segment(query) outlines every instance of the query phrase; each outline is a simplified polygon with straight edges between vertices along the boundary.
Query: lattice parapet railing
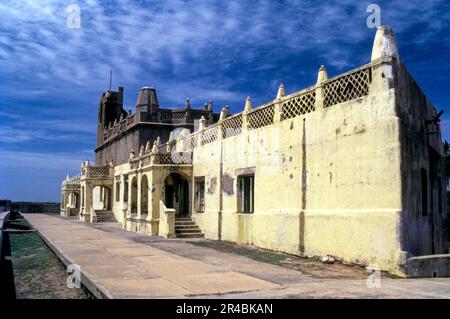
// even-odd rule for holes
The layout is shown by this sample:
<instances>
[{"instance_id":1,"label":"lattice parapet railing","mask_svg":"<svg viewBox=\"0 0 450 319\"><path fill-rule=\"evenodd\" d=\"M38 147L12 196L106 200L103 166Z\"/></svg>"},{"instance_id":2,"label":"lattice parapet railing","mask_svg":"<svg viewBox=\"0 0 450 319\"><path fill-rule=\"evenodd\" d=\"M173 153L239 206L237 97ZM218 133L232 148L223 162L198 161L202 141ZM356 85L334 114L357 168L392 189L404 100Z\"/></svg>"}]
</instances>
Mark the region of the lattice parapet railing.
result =
<instances>
[{"instance_id":1,"label":"lattice parapet railing","mask_svg":"<svg viewBox=\"0 0 450 319\"><path fill-rule=\"evenodd\" d=\"M355 99L369 94L369 88L371 81L371 67L359 70L358 70L329 81L324 84L324 107L329 107L333 105L341 103Z\"/></svg>"},{"instance_id":2,"label":"lattice parapet railing","mask_svg":"<svg viewBox=\"0 0 450 319\"><path fill-rule=\"evenodd\" d=\"M196 132L186 137L183 141L184 150L192 150L198 146L198 141L200 137L200 134Z\"/></svg>"},{"instance_id":3,"label":"lattice parapet railing","mask_svg":"<svg viewBox=\"0 0 450 319\"><path fill-rule=\"evenodd\" d=\"M92 166L88 167L90 177L109 177L111 170L111 166L107 165L109 166Z\"/></svg>"},{"instance_id":4,"label":"lattice parapet railing","mask_svg":"<svg viewBox=\"0 0 450 319\"><path fill-rule=\"evenodd\" d=\"M248 113L247 117L248 121L248 129L255 129L269 125L273 124L274 120L274 104L269 104L269 105L256 109Z\"/></svg>"},{"instance_id":5,"label":"lattice parapet railing","mask_svg":"<svg viewBox=\"0 0 450 319\"><path fill-rule=\"evenodd\" d=\"M185 111L175 111L177 112L172 112L172 119L177 120L179 120L184 119L185 115Z\"/></svg>"},{"instance_id":6,"label":"lattice parapet railing","mask_svg":"<svg viewBox=\"0 0 450 319\"><path fill-rule=\"evenodd\" d=\"M315 89L292 97L282 102L282 120L291 118L308 113L315 111Z\"/></svg>"},{"instance_id":7,"label":"lattice parapet railing","mask_svg":"<svg viewBox=\"0 0 450 319\"><path fill-rule=\"evenodd\" d=\"M170 110L159 110L159 117L160 121L171 121L172 119L172 111Z\"/></svg>"},{"instance_id":8,"label":"lattice parapet railing","mask_svg":"<svg viewBox=\"0 0 450 319\"><path fill-rule=\"evenodd\" d=\"M201 132L201 144L203 145L216 141L218 138L218 126L213 126L209 128L207 128Z\"/></svg>"},{"instance_id":9,"label":"lattice parapet railing","mask_svg":"<svg viewBox=\"0 0 450 319\"><path fill-rule=\"evenodd\" d=\"M222 138L226 138L238 135L242 133L243 118L242 114L239 114L226 119L222 122Z\"/></svg>"},{"instance_id":10,"label":"lattice parapet railing","mask_svg":"<svg viewBox=\"0 0 450 319\"><path fill-rule=\"evenodd\" d=\"M191 118L195 120L197 120L201 119L202 115L206 120L209 120L210 111L198 110L191 110Z\"/></svg>"},{"instance_id":11,"label":"lattice parapet railing","mask_svg":"<svg viewBox=\"0 0 450 319\"><path fill-rule=\"evenodd\" d=\"M179 153L175 152L165 152L167 153L163 153L159 154L159 163L162 164L169 165L188 164L192 163L192 153L190 152Z\"/></svg>"}]
</instances>

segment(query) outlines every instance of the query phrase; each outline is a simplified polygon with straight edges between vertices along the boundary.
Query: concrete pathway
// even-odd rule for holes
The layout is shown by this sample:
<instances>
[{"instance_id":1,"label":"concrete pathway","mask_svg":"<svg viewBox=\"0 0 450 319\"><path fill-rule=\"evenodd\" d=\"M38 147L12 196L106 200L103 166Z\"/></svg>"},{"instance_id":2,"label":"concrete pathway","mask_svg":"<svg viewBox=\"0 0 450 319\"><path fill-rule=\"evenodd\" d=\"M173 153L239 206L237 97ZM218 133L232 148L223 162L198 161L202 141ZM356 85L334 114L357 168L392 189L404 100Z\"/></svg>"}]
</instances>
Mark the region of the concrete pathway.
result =
<instances>
[{"instance_id":1,"label":"concrete pathway","mask_svg":"<svg viewBox=\"0 0 450 319\"><path fill-rule=\"evenodd\" d=\"M86 224L71 218L63 218L55 215L35 214L24 214L24 216L40 234L50 247L65 264L78 264L81 268L83 284L97 297L110 298L303 298L450 298L450 278L426 279L397 279L381 278L381 288L367 288L367 277L354 276L358 279L333 279L315 278L296 270L256 261L247 257L192 245L189 240L168 240L158 237L152 237L122 230L118 224L109 223Z\"/></svg>"}]
</instances>

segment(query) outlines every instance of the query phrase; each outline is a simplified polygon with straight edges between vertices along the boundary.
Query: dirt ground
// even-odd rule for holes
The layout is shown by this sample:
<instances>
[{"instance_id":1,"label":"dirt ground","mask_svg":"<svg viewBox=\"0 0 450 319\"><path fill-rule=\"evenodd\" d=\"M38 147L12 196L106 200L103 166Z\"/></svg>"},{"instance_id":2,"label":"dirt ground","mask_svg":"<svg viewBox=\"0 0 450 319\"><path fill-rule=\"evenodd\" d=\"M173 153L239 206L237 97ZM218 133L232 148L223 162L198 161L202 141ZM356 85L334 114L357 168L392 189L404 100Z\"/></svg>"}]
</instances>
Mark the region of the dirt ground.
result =
<instances>
[{"instance_id":1,"label":"dirt ground","mask_svg":"<svg viewBox=\"0 0 450 319\"><path fill-rule=\"evenodd\" d=\"M304 258L284 253L272 251L256 247L251 245L241 244L225 241L204 240L200 241L193 241L188 243L197 246L206 247L220 251L245 256L254 260L264 262L297 270L304 274L310 275L315 278L340 279L366 279L369 273L366 268L359 265L344 263L338 260L332 264L323 263L320 258ZM389 278L396 278L396 276L382 272L380 277Z\"/></svg>"}]
</instances>

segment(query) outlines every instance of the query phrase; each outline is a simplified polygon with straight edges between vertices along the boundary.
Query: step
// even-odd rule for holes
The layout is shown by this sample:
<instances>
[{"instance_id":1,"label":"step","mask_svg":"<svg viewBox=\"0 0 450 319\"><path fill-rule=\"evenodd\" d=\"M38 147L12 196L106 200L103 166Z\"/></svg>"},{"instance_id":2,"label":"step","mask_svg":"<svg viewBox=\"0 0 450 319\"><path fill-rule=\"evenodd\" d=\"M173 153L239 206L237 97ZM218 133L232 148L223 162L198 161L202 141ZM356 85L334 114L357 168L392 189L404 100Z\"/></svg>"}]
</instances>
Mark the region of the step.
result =
<instances>
[{"instance_id":1,"label":"step","mask_svg":"<svg viewBox=\"0 0 450 319\"><path fill-rule=\"evenodd\" d=\"M178 234L184 234L197 233L201 233L201 230L200 229L196 229L182 230L175 229L175 233Z\"/></svg>"},{"instance_id":2,"label":"step","mask_svg":"<svg viewBox=\"0 0 450 319\"><path fill-rule=\"evenodd\" d=\"M179 233L181 234L176 234L176 237L179 238L204 238L204 234L202 233L191 233L193 234Z\"/></svg>"},{"instance_id":3,"label":"step","mask_svg":"<svg viewBox=\"0 0 450 319\"><path fill-rule=\"evenodd\" d=\"M181 223L175 222L175 227L180 226L180 227L187 226L196 226L196 223L194 222L187 222Z\"/></svg>"},{"instance_id":4,"label":"step","mask_svg":"<svg viewBox=\"0 0 450 319\"><path fill-rule=\"evenodd\" d=\"M196 225L186 225L182 226L175 226L175 229L185 230L190 229L198 229L200 228Z\"/></svg>"},{"instance_id":5,"label":"step","mask_svg":"<svg viewBox=\"0 0 450 319\"><path fill-rule=\"evenodd\" d=\"M175 227L186 228L192 227L196 227L198 226L194 223L190 224L175 224Z\"/></svg>"}]
</instances>

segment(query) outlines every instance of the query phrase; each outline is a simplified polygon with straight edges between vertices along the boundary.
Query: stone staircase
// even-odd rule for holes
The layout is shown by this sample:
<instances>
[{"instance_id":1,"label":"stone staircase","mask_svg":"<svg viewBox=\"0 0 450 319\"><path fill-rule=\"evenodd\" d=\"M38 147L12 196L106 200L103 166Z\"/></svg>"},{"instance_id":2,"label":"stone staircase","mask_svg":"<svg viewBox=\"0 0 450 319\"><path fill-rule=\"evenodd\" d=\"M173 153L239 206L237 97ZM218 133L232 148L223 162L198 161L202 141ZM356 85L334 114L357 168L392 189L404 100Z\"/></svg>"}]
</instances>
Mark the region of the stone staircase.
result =
<instances>
[{"instance_id":1,"label":"stone staircase","mask_svg":"<svg viewBox=\"0 0 450 319\"><path fill-rule=\"evenodd\" d=\"M176 217L175 220L175 234L177 238L204 238L204 235L194 221L189 217Z\"/></svg>"},{"instance_id":2,"label":"stone staircase","mask_svg":"<svg viewBox=\"0 0 450 319\"><path fill-rule=\"evenodd\" d=\"M116 222L114 215L111 210L96 210L95 212L97 216L97 222Z\"/></svg>"}]
</instances>

